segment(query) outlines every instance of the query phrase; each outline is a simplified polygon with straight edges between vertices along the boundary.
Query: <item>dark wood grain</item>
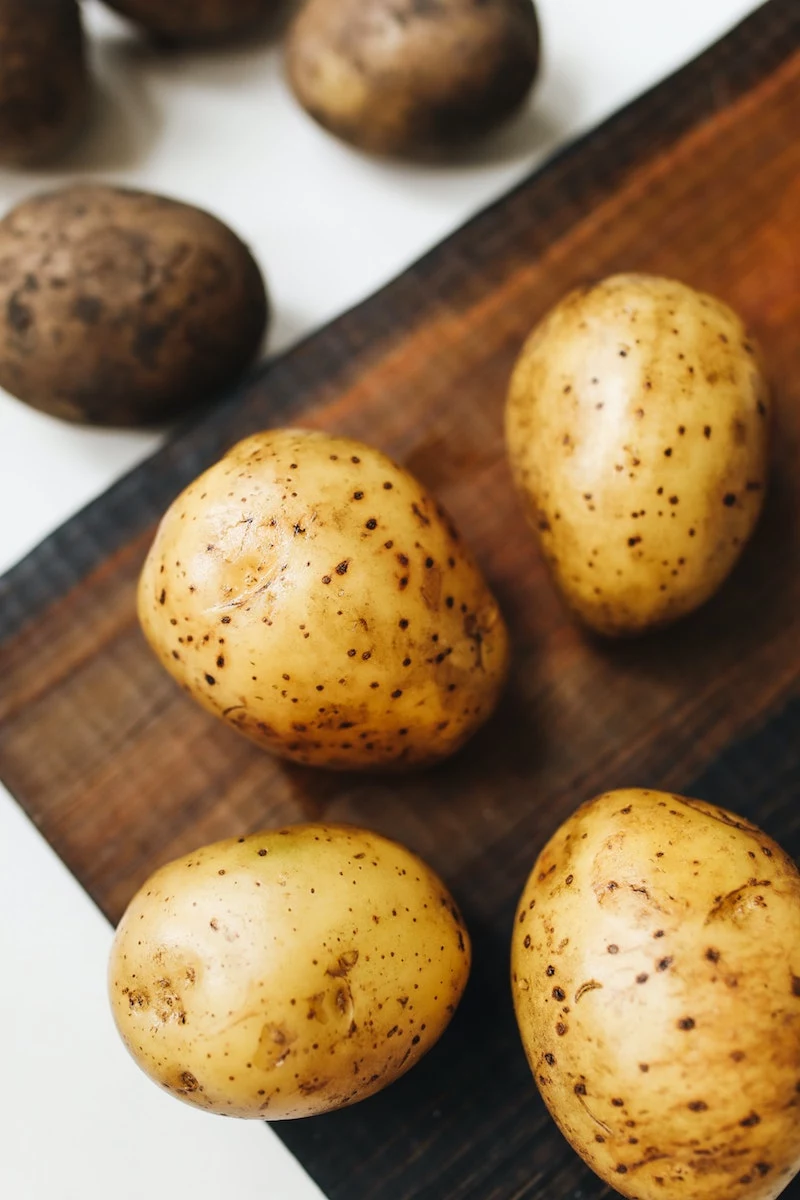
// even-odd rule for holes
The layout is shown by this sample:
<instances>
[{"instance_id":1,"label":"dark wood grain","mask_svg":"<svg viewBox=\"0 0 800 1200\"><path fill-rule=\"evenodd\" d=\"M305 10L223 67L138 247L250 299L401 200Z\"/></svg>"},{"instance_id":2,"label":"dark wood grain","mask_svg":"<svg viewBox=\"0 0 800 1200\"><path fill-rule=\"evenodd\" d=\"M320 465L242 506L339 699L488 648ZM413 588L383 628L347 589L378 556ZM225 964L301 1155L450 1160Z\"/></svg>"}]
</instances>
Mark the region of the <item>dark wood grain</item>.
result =
<instances>
[{"instance_id":1,"label":"dark wood grain","mask_svg":"<svg viewBox=\"0 0 800 1200\"><path fill-rule=\"evenodd\" d=\"M475 939L475 970L463 1005L446 1037L420 1067L376 1099L340 1114L279 1127L282 1136L334 1200L536 1200L609 1195L562 1141L536 1095L515 1031L507 983L509 930L517 895L543 841L579 802L603 788L636 784L676 788L736 807L765 825L796 856L800 851L800 540L800 291L798 284L800 189L800 8L794 0L772 0L719 45L548 165L374 297L278 360L44 543L0 583L0 775L103 911L116 920L134 889L156 865L204 841L321 814L374 827L409 843L443 874L461 900ZM276 763L192 704L157 666L136 627L132 591L155 521L176 492L239 436L290 421L360 436L400 457L439 493L475 549L507 612L515 643L513 678L499 713L458 758L434 771L398 780L330 775ZM706 609L666 633L632 644L610 645L589 639L572 624L547 578L510 487L501 438L504 392L511 364L531 324L572 284L619 269L642 269L671 274L724 297L742 312L762 342L776 389L778 420L772 490L761 529L730 582Z\"/></svg>"}]
</instances>

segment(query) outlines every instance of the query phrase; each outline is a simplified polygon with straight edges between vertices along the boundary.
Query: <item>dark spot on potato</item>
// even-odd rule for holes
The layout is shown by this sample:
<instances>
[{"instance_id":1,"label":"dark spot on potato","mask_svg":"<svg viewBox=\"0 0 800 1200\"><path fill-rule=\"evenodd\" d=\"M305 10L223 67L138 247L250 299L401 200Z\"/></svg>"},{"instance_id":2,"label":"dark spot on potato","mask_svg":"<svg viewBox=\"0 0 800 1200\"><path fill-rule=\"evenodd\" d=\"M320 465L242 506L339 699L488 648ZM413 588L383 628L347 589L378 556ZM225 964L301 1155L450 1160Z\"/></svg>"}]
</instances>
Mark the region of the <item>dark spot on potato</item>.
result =
<instances>
[{"instance_id":1,"label":"dark spot on potato","mask_svg":"<svg viewBox=\"0 0 800 1200\"><path fill-rule=\"evenodd\" d=\"M741 1127L750 1128L759 1125L761 1121L760 1115L754 1111L751 1111L751 1113L739 1122Z\"/></svg>"},{"instance_id":2,"label":"dark spot on potato","mask_svg":"<svg viewBox=\"0 0 800 1200\"><path fill-rule=\"evenodd\" d=\"M698 1113L708 1111L708 1106L706 1102L702 1100L697 1100L689 1102L688 1107L690 1111Z\"/></svg>"},{"instance_id":3,"label":"dark spot on potato","mask_svg":"<svg viewBox=\"0 0 800 1200\"><path fill-rule=\"evenodd\" d=\"M214 686L216 683L215 677L207 673L204 675L206 683L210 686Z\"/></svg>"},{"instance_id":4,"label":"dark spot on potato","mask_svg":"<svg viewBox=\"0 0 800 1200\"><path fill-rule=\"evenodd\" d=\"M607 953L614 955L618 954L619 950L619 946L613 943L608 945L607 949Z\"/></svg>"},{"instance_id":5,"label":"dark spot on potato","mask_svg":"<svg viewBox=\"0 0 800 1200\"><path fill-rule=\"evenodd\" d=\"M611 1102L612 1106L619 1108L624 1107L624 1100L620 1098L612 1098Z\"/></svg>"},{"instance_id":6,"label":"dark spot on potato","mask_svg":"<svg viewBox=\"0 0 800 1200\"><path fill-rule=\"evenodd\" d=\"M565 1035L568 1031L568 1027L564 1022L559 1021L555 1026L555 1030L558 1036L561 1037Z\"/></svg>"},{"instance_id":7,"label":"dark spot on potato","mask_svg":"<svg viewBox=\"0 0 800 1200\"><path fill-rule=\"evenodd\" d=\"M104 302L96 297L81 295L74 300L71 309L72 315L83 324L94 325L99 321L105 310Z\"/></svg>"},{"instance_id":8,"label":"dark spot on potato","mask_svg":"<svg viewBox=\"0 0 800 1200\"><path fill-rule=\"evenodd\" d=\"M556 1000L560 1002L565 999L565 992L558 986L552 989L552 997Z\"/></svg>"},{"instance_id":9,"label":"dark spot on potato","mask_svg":"<svg viewBox=\"0 0 800 1200\"><path fill-rule=\"evenodd\" d=\"M723 504L727 507L731 507L735 506L736 502L736 495L733 493L727 493L723 498Z\"/></svg>"},{"instance_id":10,"label":"dark spot on potato","mask_svg":"<svg viewBox=\"0 0 800 1200\"><path fill-rule=\"evenodd\" d=\"M690 1031L695 1028L695 1020L690 1017L685 1017L678 1020L677 1027L681 1030L686 1031Z\"/></svg>"},{"instance_id":11,"label":"dark spot on potato","mask_svg":"<svg viewBox=\"0 0 800 1200\"><path fill-rule=\"evenodd\" d=\"M349 567L350 561L349 559L345 559L338 564L335 569L337 574L341 576L345 575L347 572Z\"/></svg>"}]
</instances>

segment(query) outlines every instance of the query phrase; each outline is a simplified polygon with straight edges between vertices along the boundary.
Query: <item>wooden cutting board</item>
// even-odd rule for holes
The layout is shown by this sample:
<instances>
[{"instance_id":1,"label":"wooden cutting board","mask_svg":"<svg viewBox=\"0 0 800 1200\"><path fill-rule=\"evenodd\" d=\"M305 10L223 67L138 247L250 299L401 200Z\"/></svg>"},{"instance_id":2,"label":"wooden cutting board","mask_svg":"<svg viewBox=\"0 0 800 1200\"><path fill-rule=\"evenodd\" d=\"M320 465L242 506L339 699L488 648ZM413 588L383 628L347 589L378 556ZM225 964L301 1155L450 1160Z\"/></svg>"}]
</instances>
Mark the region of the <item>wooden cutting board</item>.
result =
<instances>
[{"instance_id":1,"label":"wooden cutting board","mask_svg":"<svg viewBox=\"0 0 800 1200\"><path fill-rule=\"evenodd\" d=\"M800 275L800 3L773 0L710 51L558 157L372 298L276 361L41 545L0 583L0 776L112 921L153 867L203 842L295 820L323 817L369 825L405 841L439 869L460 900L474 936L476 967L464 1003L444 1040L418 1068L379 1097L342 1113L277 1128L333 1200L592 1200L608 1194L557 1133L534 1089L516 1033L507 982L510 925L520 888L544 840L579 803L601 789L636 784L682 790L738 809L764 825L796 857L800 852ZM405 462L440 495L473 546L505 609L515 642L514 674L500 712L458 758L441 768L399 780L333 775L274 762L193 704L159 668L140 635L134 613L134 584L158 517L180 489L243 434L292 421L369 440ZM512 363L532 323L573 284L625 268L675 275L734 304L762 341L776 390L778 421L772 490L762 525L731 581L707 608L666 633L633 643L606 645L576 629L553 591L510 486L501 437L504 392Z\"/></svg>"}]
</instances>

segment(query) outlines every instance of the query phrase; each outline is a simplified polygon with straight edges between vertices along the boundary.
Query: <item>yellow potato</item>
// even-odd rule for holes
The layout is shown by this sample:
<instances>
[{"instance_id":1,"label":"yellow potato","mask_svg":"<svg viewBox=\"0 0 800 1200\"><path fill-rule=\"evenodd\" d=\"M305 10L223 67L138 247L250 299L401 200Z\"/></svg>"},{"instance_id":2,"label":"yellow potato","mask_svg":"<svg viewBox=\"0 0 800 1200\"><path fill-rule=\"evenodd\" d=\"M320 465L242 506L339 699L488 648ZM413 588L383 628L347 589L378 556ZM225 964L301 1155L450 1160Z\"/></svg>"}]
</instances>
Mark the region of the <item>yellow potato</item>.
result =
<instances>
[{"instance_id":1,"label":"yellow potato","mask_svg":"<svg viewBox=\"0 0 800 1200\"><path fill-rule=\"evenodd\" d=\"M517 1017L528 1060L544 1100L565 1136L600 1177L626 1196L640 1200L774 1200L800 1168L800 873L780 847L754 826L713 805L660 792L632 789L605 794L584 805L562 826L541 853L522 895L512 936L512 987Z\"/></svg>"},{"instance_id":2,"label":"yellow potato","mask_svg":"<svg viewBox=\"0 0 800 1200\"><path fill-rule=\"evenodd\" d=\"M533 331L516 365L509 392L506 418L507 446L515 481L552 572L568 603L587 624L605 634L632 634L673 621L707 601L728 575L754 528L762 506L768 466L769 394L755 346L736 314L723 303L675 281L642 275L619 275L569 294Z\"/></svg>"},{"instance_id":3,"label":"yellow potato","mask_svg":"<svg viewBox=\"0 0 800 1200\"><path fill-rule=\"evenodd\" d=\"M457 909L442 881L409 850L374 833L342 825L303 825L209 845L158 870L133 898L117 930L110 958L109 985L114 1019L130 1053L150 1078L182 1100L221 1115L275 1120L316 1114L352 1104L378 1091L411 1068L436 1043L453 1014L469 975L471 945Z\"/></svg>"},{"instance_id":4,"label":"yellow potato","mask_svg":"<svg viewBox=\"0 0 800 1200\"><path fill-rule=\"evenodd\" d=\"M144 632L163 664L201 704L271 751L300 762L342 768L408 767L441 759L455 751L493 711L507 671L507 635L499 608L445 513L411 475L376 450L352 440L304 430L276 430L256 435L238 444L176 500L164 518L146 562L139 587L139 613Z\"/></svg>"}]
</instances>

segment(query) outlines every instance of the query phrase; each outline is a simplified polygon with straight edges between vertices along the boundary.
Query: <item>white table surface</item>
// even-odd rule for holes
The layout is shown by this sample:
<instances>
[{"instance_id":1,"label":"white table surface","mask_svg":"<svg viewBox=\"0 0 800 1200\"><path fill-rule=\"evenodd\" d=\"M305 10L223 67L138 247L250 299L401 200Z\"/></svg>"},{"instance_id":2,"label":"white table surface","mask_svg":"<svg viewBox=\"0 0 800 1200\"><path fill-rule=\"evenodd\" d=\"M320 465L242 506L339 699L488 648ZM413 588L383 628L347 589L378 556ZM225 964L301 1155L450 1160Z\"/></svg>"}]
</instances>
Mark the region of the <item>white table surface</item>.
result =
<instances>
[{"instance_id":1,"label":"white table surface","mask_svg":"<svg viewBox=\"0 0 800 1200\"><path fill-rule=\"evenodd\" d=\"M57 171L0 174L0 212L34 191L80 176L152 188L202 205L228 221L251 246L265 270L276 311L269 350L279 350L377 288L561 145L605 117L710 44L757 5L753 0L670 0L670 4L644 4L639 0L537 0L544 36L544 66L531 110L496 138L482 158L454 168L400 166L365 159L324 135L295 105L284 82L277 47L257 44L219 54L158 55L95 2L85 6L101 94L96 120L86 140ZM190 1194L197 1200L234 1196L239 1200L313 1200L321 1194L268 1128L259 1123L226 1121L186 1108L151 1085L129 1060L115 1035L105 999L105 963L112 930L0 785L0 1160L0 1196L7 1200L123 1200ZM35 412L0 390L0 572L156 447L159 435L72 428Z\"/></svg>"}]
</instances>

